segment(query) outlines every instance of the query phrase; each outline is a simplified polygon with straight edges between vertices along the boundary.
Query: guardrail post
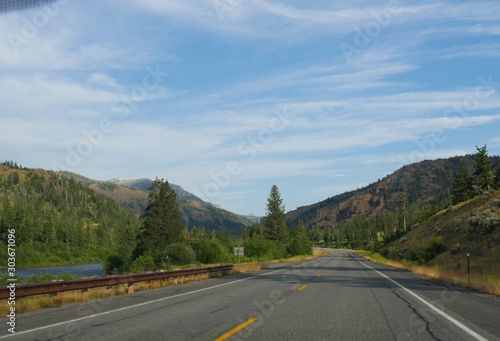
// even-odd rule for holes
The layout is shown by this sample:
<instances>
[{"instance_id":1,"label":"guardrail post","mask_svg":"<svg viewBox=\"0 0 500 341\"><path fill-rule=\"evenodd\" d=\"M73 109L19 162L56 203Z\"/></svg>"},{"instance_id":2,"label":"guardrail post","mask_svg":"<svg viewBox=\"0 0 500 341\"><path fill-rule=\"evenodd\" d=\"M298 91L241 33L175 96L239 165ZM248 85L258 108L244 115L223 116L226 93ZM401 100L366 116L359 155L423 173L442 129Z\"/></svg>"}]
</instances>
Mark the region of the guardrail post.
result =
<instances>
[{"instance_id":1,"label":"guardrail post","mask_svg":"<svg viewBox=\"0 0 500 341\"><path fill-rule=\"evenodd\" d=\"M129 293L133 293L134 291L134 283L129 283L127 288L127 292Z\"/></svg>"}]
</instances>

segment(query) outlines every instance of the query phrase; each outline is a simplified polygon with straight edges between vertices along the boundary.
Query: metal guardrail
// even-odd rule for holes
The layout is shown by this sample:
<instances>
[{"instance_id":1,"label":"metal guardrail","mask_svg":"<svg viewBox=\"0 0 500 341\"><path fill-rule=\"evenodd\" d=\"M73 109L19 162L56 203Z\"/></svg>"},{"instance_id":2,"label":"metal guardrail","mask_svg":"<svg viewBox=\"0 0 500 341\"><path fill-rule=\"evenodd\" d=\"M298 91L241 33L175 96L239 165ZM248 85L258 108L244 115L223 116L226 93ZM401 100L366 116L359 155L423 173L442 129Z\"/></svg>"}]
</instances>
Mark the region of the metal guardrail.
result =
<instances>
[{"instance_id":1,"label":"metal guardrail","mask_svg":"<svg viewBox=\"0 0 500 341\"><path fill-rule=\"evenodd\" d=\"M234 265L224 265L222 266L188 269L179 270L164 272L159 272L129 275L111 276L99 278L90 278L75 280L29 284L19 284L15 286L15 296L16 298L74 290L84 290L99 287L109 287L121 284L131 284L139 282L187 276L222 271L229 271L233 269ZM11 290L6 285L0 288L0 299L5 299L9 298Z\"/></svg>"}]
</instances>

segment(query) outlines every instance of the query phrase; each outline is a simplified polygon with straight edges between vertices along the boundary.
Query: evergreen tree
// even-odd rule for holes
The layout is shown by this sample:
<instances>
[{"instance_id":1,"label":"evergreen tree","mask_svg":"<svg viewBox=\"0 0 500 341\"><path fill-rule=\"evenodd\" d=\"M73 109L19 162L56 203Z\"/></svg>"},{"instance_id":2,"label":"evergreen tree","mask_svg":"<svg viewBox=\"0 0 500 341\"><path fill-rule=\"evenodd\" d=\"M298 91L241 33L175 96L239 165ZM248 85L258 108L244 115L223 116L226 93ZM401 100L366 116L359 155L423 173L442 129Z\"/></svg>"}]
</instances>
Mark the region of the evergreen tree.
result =
<instances>
[{"instance_id":1,"label":"evergreen tree","mask_svg":"<svg viewBox=\"0 0 500 341\"><path fill-rule=\"evenodd\" d=\"M185 227L183 223L179 207L176 198L176 194L167 181L157 179L149 186L150 193L148 197L148 203L145 212L142 217L143 223L143 227L140 239L140 247L142 252L150 252L158 265L165 260L167 245L182 241Z\"/></svg>"},{"instance_id":2,"label":"evergreen tree","mask_svg":"<svg viewBox=\"0 0 500 341\"><path fill-rule=\"evenodd\" d=\"M473 197L473 182L466 168L462 167L459 173L455 178L453 182L452 189L452 202L454 205L468 200Z\"/></svg>"},{"instance_id":3,"label":"evergreen tree","mask_svg":"<svg viewBox=\"0 0 500 341\"><path fill-rule=\"evenodd\" d=\"M486 145L480 148L476 146L477 152L475 155L476 163L474 167L474 174L477 186L482 190L489 191L493 184L493 178L490 171L491 171L490 161L488 160L487 149Z\"/></svg>"},{"instance_id":4,"label":"evergreen tree","mask_svg":"<svg viewBox=\"0 0 500 341\"><path fill-rule=\"evenodd\" d=\"M277 242L281 244L285 243L286 239L285 211L285 208L277 186L273 185L271 189L270 194L268 198L267 209L265 220L265 230L267 239Z\"/></svg>"},{"instance_id":5,"label":"evergreen tree","mask_svg":"<svg viewBox=\"0 0 500 341\"><path fill-rule=\"evenodd\" d=\"M265 226L264 226L259 222L257 222L248 228L248 233L250 238L251 237L256 235L260 236L264 236L265 234Z\"/></svg>"},{"instance_id":6,"label":"evergreen tree","mask_svg":"<svg viewBox=\"0 0 500 341\"><path fill-rule=\"evenodd\" d=\"M20 182L20 178L18 172L14 171L12 172L11 172L8 178L8 184L11 185L18 185Z\"/></svg>"},{"instance_id":7,"label":"evergreen tree","mask_svg":"<svg viewBox=\"0 0 500 341\"><path fill-rule=\"evenodd\" d=\"M288 254L293 255L308 255L312 254L313 248L312 243L308 237L306 229L301 221L299 225L291 229L290 234L290 238L288 242L287 249Z\"/></svg>"},{"instance_id":8,"label":"evergreen tree","mask_svg":"<svg viewBox=\"0 0 500 341\"><path fill-rule=\"evenodd\" d=\"M497 165L496 174L494 180L494 187L496 190L500 189L500 164L498 167Z\"/></svg>"}]
</instances>

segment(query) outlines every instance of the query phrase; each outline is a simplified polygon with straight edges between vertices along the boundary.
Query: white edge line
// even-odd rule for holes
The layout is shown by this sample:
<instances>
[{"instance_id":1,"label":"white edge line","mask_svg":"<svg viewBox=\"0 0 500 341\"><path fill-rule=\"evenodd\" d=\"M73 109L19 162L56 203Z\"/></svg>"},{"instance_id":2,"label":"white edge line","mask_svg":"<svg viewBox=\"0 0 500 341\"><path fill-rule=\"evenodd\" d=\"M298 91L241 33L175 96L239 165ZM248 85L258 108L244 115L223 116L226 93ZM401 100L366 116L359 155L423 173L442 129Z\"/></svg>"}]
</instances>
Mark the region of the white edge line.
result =
<instances>
[{"instance_id":1,"label":"white edge line","mask_svg":"<svg viewBox=\"0 0 500 341\"><path fill-rule=\"evenodd\" d=\"M0 339L3 339L16 336L34 332L63 325L80 321L87 319L101 316L142 306L154 303L200 292L213 289L220 287L229 285L248 280L254 278L263 276L282 271L307 264L319 260L317 258L310 261L282 269L272 271L246 278L237 280L230 282L220 284L213 286L192 291L162 298L133 305L120 308L113 310L87 316L67 321L49 325L36 328L20 332L0 336Z\"/></svg>"},{"instance_id":2,"label":"white edge line","mask_svg":"<svg viewBox=\"0 0 500 341\"><path fill-rule=\"evenodd\" d=\"M357 261L362 265L372 270L381 276L387 279L401 288L411 295L430 308L440 315L448 320L468 334L478 340L483 341L489 341L479 334L457 320L436 307L430 303L402 285L381 272L376 270L368 265L360 261L351 255L351 257Z\"/></svg>"}]
</instances>

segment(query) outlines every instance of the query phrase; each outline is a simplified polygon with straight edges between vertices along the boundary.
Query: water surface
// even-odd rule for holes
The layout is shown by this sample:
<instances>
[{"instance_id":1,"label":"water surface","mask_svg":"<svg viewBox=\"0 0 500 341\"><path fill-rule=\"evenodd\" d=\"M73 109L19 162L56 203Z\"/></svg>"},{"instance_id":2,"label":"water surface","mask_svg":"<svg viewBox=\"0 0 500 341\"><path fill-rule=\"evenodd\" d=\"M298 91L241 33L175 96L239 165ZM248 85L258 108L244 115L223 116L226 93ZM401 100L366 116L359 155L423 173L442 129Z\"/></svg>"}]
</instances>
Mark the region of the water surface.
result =
<instances>
[{"instance_id":1,"label":"water surface","mask_svg":"<svg viewBox=\"0 0 500 341\"><path fill-rule=\"evenodd\" d=\"M107 275L100 263L96 264L86 264L63 266L46 267L34 268L16 269L17 278L21 279L25 279L35 275L50 274L55 276L68 273L76 278L89 277L102 277ZM6 274L9 272L5 269L6 270L0 270L0 274Z\"/></svg>"}]
</instances>

